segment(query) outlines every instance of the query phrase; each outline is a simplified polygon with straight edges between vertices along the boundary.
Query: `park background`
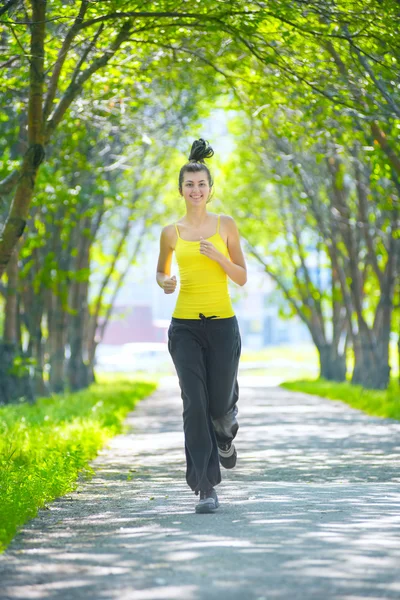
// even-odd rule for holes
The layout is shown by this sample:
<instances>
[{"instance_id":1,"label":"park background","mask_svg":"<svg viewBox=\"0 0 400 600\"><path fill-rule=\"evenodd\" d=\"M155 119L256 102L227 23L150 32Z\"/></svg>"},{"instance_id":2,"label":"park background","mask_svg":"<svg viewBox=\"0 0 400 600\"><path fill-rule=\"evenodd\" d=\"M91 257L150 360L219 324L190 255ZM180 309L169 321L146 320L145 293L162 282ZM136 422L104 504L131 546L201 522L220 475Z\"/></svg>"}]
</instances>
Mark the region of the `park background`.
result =
<instances>
[{"instance_id":1,"label":"park background","mask_svg":"<svg viewBox=\"0 0 400 600\"><path fill-rule=\"evenodd\" d=\"M143 297L156 298L157 309L151 317L165 346L165 326L177 296L166 299L155 281L156 248L162 227L184 215L177 187L179 168L186 162L193 139L205 137L216 151L208 163L216 182L210 212L230 214L237 222L249 268L249 281L243 288L230 284L244 343L241 366L262 377L276 377L298 389L344 400L374 414L399 418L400 241L399 228L400 127L398 3L372 1L364 3L240 2L157 2L144 6L134 2L53 2L8 0L0 10L1 39L0 188L0 385L2 506L6 517L2 537L6 541L37 506L72 486L77 474L105 440L103 416L108 424L107 435L116 434L128 409L157 386L158 369L152 369L149 379L133 365L130 373L143 378L130 385L112 377L107 359L113 327L131 328L127 305L143 306ZM98 415L100 420L88 430L84 421ZM60 438L60 422L68 428Z\"/></svg>"}]
</instances>

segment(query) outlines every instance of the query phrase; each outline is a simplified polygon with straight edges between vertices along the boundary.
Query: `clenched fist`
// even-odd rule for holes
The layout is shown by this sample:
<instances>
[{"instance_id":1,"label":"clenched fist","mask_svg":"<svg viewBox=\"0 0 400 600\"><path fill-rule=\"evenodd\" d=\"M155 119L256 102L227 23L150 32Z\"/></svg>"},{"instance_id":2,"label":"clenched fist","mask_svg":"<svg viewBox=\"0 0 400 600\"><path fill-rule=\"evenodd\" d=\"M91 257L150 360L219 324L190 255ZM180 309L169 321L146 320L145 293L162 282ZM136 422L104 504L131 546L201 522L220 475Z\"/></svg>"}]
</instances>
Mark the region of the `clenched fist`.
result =
<instances>
[{"instance_id":1,"label":"clenched fist","mask_svg":"<svg viewBox=\"0 0 400 600\"><path fill-rule=\"evenodd\" d=\"M175 275L170 278L164 280L163 286L164 292L165 294L169 294L174 293L177 283L176 277Z\"/></svg>"}]
</instances>

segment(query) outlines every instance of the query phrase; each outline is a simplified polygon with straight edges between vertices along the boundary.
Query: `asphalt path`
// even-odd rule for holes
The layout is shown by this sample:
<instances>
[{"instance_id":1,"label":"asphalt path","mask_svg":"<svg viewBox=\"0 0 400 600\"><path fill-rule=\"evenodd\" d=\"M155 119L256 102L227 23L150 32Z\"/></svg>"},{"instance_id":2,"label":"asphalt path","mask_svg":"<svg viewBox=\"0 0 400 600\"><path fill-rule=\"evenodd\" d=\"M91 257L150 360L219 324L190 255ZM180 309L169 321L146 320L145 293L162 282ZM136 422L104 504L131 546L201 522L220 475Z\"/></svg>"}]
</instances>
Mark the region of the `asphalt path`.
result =
<instances>
[{"instance_id":1,"label":"asphalt path","mask_svg":"<svg viewBox=\"0 0 400 600\"><path fill-rule=\"evenodd\" d=\"M90 481L81 480L77 491L56 500L23 528L0 559L0 599L98 600L102 599L135 600L257 600L400 599L400 421L371 417L342 403L272 387L256 377L240 377L239 432L236 441L239 462L234 470L223 472L223 481L217 488L221 506L214 514L195 514L194 509L197 499L185 481L181 399L176 377L165 378L155 393L145 400L127 417L128 432L115 437L92 463L96 473Z\"/></svg>"}]
</instances>

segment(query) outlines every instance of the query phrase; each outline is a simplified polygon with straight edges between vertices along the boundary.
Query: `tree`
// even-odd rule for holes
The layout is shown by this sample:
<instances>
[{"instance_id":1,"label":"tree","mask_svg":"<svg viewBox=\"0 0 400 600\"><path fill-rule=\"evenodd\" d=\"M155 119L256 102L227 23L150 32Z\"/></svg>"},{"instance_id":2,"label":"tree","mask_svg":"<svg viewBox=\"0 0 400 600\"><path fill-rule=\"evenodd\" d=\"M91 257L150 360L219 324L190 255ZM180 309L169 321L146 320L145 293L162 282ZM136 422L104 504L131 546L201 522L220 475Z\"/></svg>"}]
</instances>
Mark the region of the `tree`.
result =
<instances>
[{"instance_id":1,"label":"tree","mask_svg":"<svg viewBox=\"0 0 400 600\"><path fill-rule=\"evenodd\" d=\"M22 159L20 167L6 176L0 184L0 194L13 194L11 205L0 236L0 277L6 268L18 239L22 236L28 219L35 183L39 169L45 158L45 150L70 107L81 95L96 73L104 72L117 53L122 59L124 52L127 59L135 65L135 70L140 71L141 64L148 58L146 45L154 45L160 36L167 45L186 38L193 28L197 29L197 36L202 37L207 32L215 31L217 35L226 22L233 29L239 16L241 28L248 22L249 32L254 28L251 18L258 13L259 9L252 14L238 2L231 2L228 10L217 2L207 2L204 7L194 13L181 12L178 1L171 10L170 2L158 3L158 10L148 11L119 11L117 2L109 2L105 8L102 3L92 3L88 0L82 0L77 14L74 6L66 6L61 2L55 2L50 9L45 0L32 0L32 13L28 14L23 4L17 2L8 4L6 8L12 13L8 19L3 19L2 23L10 28L5 40L10 41L11 53L15 56L23 50L23 57L28 60L30 76L27 92L27 139L28 147ZM24 33L30 40L30 51L26 53L19 38ZM11 70L14 66L14 62L9 61L6 65ZM67 19L58 23L60 13ZM73 19L73 24L69 27L68 22Z\"/></svg>"}]
</instances>

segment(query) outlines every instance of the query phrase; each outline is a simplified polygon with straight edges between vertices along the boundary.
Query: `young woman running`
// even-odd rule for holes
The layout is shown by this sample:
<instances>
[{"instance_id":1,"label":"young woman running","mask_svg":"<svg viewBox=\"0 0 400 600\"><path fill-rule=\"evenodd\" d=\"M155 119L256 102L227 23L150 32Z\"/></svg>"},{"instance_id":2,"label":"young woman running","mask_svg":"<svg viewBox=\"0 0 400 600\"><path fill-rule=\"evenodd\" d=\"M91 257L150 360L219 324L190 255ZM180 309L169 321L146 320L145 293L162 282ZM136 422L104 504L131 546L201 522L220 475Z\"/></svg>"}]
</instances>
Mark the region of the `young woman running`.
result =
<instances>
[{"instance_id":1,"label":"young woman running","mask_svg":"<svg viewBox=\"0 0 400 600\"><path fill-rule=\"evenodd\" d=\"M212 512L220 505L214 486L221 482L220 462L226 468L234 468L237 455L233 442L239 427L236 417L239 392L237 377L241 348L241 338L237 319L232 307L228 289L227 277L242 287L247 282L247 272L237 227L232 217L207 212L206 205L210 200L213 180L204 160L215 153L205 140L199 139L193 143L188 162L181 168L179 176L179 191L186 203L186 214L177 222L162 229L160 240L160 251L157 268L157 281L166 294L174 293L177 285L176 275L171 276L172 253L175 249L180 278L180 289L168 332L168 349L177 371L183 404L183 423L184 427L187 483L200 499L196 507L196 513Z\"/></svg>"}]
</instances>

